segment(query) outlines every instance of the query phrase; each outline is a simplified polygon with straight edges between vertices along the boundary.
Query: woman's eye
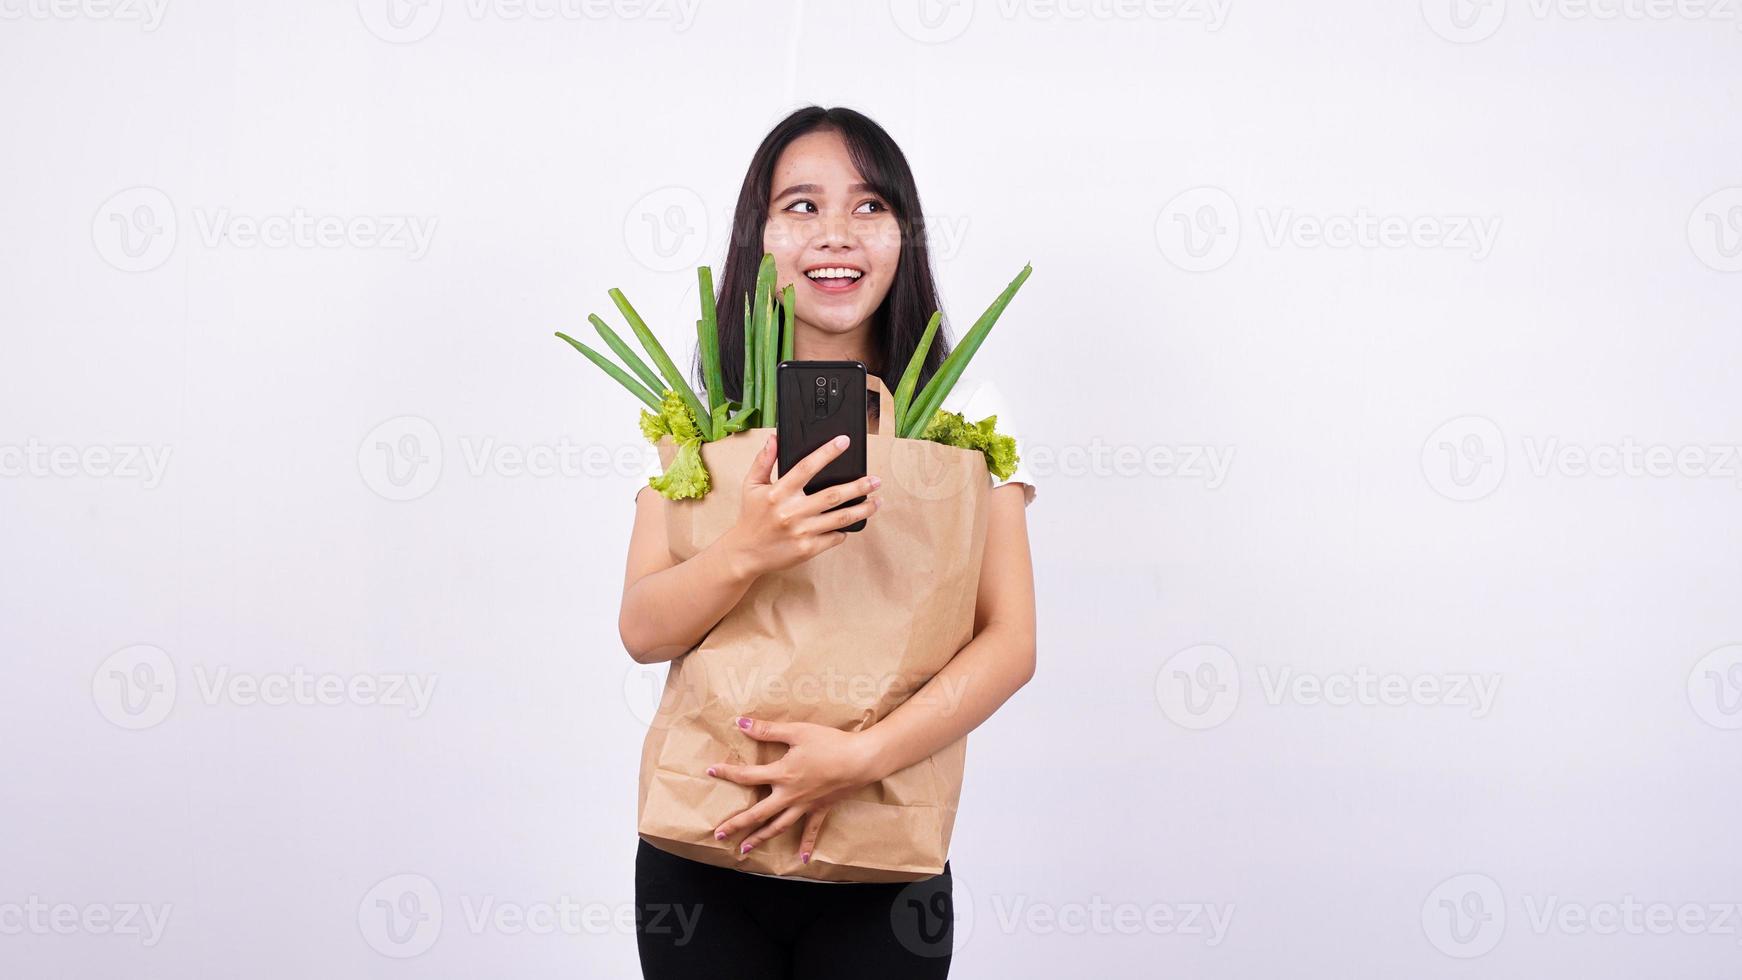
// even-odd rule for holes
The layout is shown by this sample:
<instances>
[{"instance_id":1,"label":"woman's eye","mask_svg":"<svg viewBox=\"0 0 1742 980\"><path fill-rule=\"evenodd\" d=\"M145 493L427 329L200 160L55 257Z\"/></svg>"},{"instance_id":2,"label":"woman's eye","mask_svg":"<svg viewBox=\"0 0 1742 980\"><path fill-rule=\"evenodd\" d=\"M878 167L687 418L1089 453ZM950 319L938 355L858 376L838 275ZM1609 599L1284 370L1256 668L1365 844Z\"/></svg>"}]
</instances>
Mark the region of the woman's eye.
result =
<instances>
[{"instance_id":1,"label":"woman's eye","mask_svg":"<svg viewBox=\"0 0 1742 980\"><path fill-rule=\"evenodd\" d=\"M856 213L878 213L888 211L888 207L879 201L871 200L863 203L856 209Z\"/></svg>"},{"instance_id":2,"label":"woman's eye","mask_svg":"<svg viewBox=\"0 0 1742 980\"><path fill-rule=\"evenodd\" d=\"M799 200L788 206L785 210L790 212L800 208L807 208L810 210L799 213L815 213L816 209L815 204L807 200Z\"/></svg>"}]
</instances>

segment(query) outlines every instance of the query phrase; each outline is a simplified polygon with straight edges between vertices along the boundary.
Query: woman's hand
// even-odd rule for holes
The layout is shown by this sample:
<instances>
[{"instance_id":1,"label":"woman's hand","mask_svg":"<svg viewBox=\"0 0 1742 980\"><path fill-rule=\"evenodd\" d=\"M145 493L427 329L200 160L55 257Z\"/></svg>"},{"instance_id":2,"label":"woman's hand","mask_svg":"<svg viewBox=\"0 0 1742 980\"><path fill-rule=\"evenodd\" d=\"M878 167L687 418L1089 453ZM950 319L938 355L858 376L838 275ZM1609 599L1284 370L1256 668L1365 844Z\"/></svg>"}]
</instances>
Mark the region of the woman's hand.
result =
<instances>
[{"instance_id":1,"label":"woman's hand","mask_svg":"<svg viewBox=\"0 0 1742 980\"><path fill-rule=\"evenodd\" d=\"M738 727L755 740L784 743L790 747L778 761L765 765L717 764L708 768L707 774L749 786L770 785L773 789L769 796L717 826L714 839L723 840L754 828L737 849L739 859L758 845L784 832L804 817L806 821L799 850L801 862L808 863L829 805L853 790L879 779L873 750L864 733L854 733L806 722L772 722L741 717L737 721Z\"/></svg>"},{"instance_id":2,"label":"woman's hand","mask_svg":"<svg viewBox=\"0 0 1742 980\"><path fill-rule=\"evenodd\" d=\"M882 484L877 476L869 476L807 495L803 489L809 480L846 449L849 439L843 434L811 453L776 480L773 473L777 457L775 435L770 436L744 478L739 519L720 541L744 575L754 576L794 566L842 543L848 534L840 529L870 516L881 504L871 493ZM860 496L868 497L862 503L825 513L830 507Z\"/></svg>"}]
</instances>

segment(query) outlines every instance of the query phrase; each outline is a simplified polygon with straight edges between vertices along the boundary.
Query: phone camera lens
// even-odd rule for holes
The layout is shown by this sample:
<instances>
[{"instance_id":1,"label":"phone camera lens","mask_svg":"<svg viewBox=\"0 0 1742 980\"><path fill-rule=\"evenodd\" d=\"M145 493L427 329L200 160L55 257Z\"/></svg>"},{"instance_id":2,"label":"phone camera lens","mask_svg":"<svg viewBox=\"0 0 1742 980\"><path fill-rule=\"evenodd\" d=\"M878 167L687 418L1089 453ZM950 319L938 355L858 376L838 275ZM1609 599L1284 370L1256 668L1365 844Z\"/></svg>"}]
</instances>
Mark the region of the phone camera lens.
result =
<instances>
[{"instance_id":1,"label":"phone camera lens","mask_svg":"<svg viewBox=\"0 0 1742 980\"><path fill-rule=\"evenodd\" d=\"M820 388L824 387L827 383L824 377L818 376L815 380L816 386Z\"/></svg>"}]
</instances>

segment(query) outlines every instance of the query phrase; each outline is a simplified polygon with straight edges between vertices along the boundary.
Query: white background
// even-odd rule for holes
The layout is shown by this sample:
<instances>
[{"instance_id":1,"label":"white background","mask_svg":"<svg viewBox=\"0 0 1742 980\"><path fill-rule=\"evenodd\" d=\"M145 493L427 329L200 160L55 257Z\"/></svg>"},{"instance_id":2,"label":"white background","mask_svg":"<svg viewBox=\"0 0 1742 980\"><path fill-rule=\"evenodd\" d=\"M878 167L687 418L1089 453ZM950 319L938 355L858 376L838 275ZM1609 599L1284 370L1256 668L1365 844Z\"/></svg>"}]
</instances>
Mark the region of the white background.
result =
<instances>
[{"instance_id":1,"label":"white background","mask_svg":"<svg viewBox=\"0 0 1742 980\"><path fill-rule=\"evenodd\" d=\"M1034 276L975 363L1014 404L1040 493L1029 512L1039 596L1040 672L971 742L952 860L963 902L955 976L1732 977L1742 949L1742 847L1736 835L1742 743L1742 477L1733 447L1742 442L1742 34L1733 8L1530 0L1091 6L1003 0L561 8L434 0L389 21L386 0L263 4L0 0L1 156L0 683L0 974L19 977L630 977L635 763L659 671L632 666L616 639L615 608L641 454L632 402L557 340L622 286L673 348L691 349L696 264L720 262L733 196L755 144L790 109L811 102L859 107L885 125L910 156L928 213L947 312L965 324L1027 260ZM436 686L427 703L250 704L246 685L297 673L355 681L415 675ZM480 907L527 909L568 899L611 921L545 936L467 921ZM381 897L443 916L393 937L358 920ZM170 909L161 935L118 934L96 920L136 903ZM301 216L337 220L334 237L249 238ZM1414 691L1393 703L1341 686L1364 673ZM536 476L513 465L567 447L570 467ZM1361 220L1405 237L1322 243ZM1486 705L1446 695L1470 676L1499 687ZM60 930L32 902L72 907L82 922ZM383 227L428 231L421 249ZM1484 248L1458 228L1498 229Z\"/></svg>"}]
</instances>

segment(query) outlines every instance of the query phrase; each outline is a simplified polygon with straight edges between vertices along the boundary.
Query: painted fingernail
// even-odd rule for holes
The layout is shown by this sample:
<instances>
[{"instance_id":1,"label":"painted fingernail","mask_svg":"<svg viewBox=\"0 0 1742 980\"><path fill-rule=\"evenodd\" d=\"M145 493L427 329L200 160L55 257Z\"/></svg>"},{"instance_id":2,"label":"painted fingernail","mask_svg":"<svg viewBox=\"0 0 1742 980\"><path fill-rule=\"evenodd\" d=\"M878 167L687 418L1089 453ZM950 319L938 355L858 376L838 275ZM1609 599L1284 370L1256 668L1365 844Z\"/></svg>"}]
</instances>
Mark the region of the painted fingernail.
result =
<instances>
[{"instance_id":1,"label":"painted fingernail","mask_svg":"<svg viewBox=\"0 0 1742 980\"><path fill-rule=\"evenodd\" d=\"M811 856L810 852L801 852L801 863L808 864Z\"/></svg>"},{"instance_id":2,"label":"painted fingernail","mask_svg":"<svg viewBox=\"0 0 1742 980\"><path fill-rule=\"evenodd\" d=\"M748 853L755 845L751 843L747 842L742 845L740 853Z\"/></svg>"},{"instance_id":3,"label":"painted fingernail","mask_svg":"<svg viewBox=\"0 0 1742 980\"><path fill-rule=\"evenodd\" d=\"M749 730L752 724L751 719L744 717L739 717L737 720L737 724L740 729Z\"/></svg>"},{"instance_id":4,"label":"painted fingernail","mask_svg":"<svg viewBox=\"0 0 1742 980\"><path fill-rule=\"evenodd\" d=\"M716 840L724 840L727 836L724 831L716 831L714 835Z\"/></svg>"},{"instance_id":5,"label":"painted fingernail","mask_svg":"<svg viewBox=\"0 0 1742 980\"><path fill-rule=\"evenodd\" d=\"M706 774L712 777L717 775L715 767L707 767Z\"/></svg>"},{"instance_id":6,"label":"painted fingernail","mask_svg":"<svg viewBox=\"0 0 1742 980\"><path fill-rule=\"evenodd\" d=\"M850 441L849 436L842 434L844 435L838 435L833 441L834 445L839 448L843 448L847 447Z\"/></svg>"},{"instance_id":7,"label":"painted fingernail","mask_svg":"<svg viewBox=\"0 0 1742 980\"><path fill-rule=\"evenodd\" d=\"M875 476L871 476L869 480L869 484L872 489L876 489L882 485L882 481L880 477Z\"/></svg>"}]
</instances>

